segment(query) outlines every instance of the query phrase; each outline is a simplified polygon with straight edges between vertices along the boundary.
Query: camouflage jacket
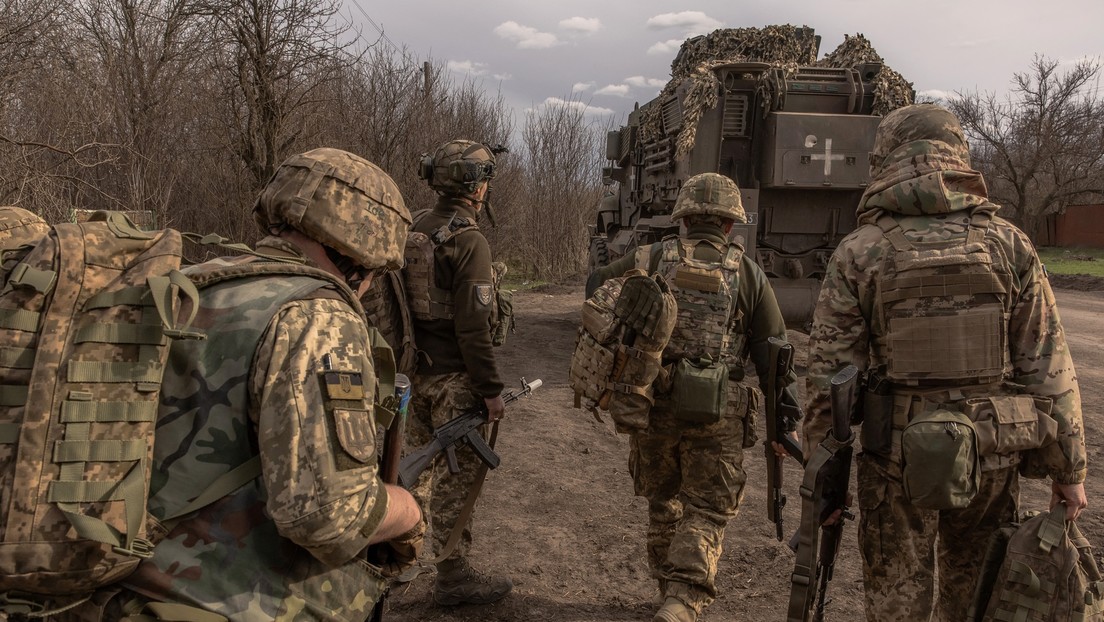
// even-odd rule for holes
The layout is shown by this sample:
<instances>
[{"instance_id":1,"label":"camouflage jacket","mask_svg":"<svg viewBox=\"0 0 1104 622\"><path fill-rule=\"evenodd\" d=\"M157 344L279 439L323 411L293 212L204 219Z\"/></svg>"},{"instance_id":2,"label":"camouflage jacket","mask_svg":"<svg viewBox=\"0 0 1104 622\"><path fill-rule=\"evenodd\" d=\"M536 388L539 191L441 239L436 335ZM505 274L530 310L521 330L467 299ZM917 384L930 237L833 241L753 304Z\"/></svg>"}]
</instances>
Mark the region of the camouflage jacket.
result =
<instances>
[{"instance_id":1,"label":"camouflage jacket","mask_svg":"<svg viewBox=\"0 0 1104 622\"><path fill-rule=\"evenodd\" d=\"M764 272L749 256L743 255L740 263L737 296L737 309L731 332L744 336L744 349L738 354L743 364L749 356L759 376L761 389L766 390L766 379L769 368L768 338L773 337L786 340L785 322L773 291ZM636 266L636 255L632 253L590 274L587 283L588 296L604 282L610 278L621 276ZM728 243L718 226L702 225L687 230L686 239L707 239L719 244ZM654 244L639 252L650 254L649 271L655 273L660 267L662 244ZM709 253L713 248L708 245L700 245L698 252ZM797 379L792 373L785 383L790 384ZM719 262L722 257L714 252L714 260ZM794 397L792 403L797 403Z\"/></svg>"},{"instance_id":2,"label":"camouflage jacket","mask_svg":"<svg viewBox=\"0 0 1104 622\"><path fill-rule=\"evenodd\" d=\"M365 620L384 585L380 576L360 555L386 512L387 497L377 473L373 404L375 373L366 345L368 336L359 305L340 282L317 269L252 258L210 261L187 270L201 288L201 307L194 326L207 333L207 340L174 341L164 380L156 437L149 506L154 517L170 515L204 490L208 483L259 453L263 476L180 522L126 581L126 587L149 599L196 606L234 619ZM260 247L266 252L296 254L293 245L268 237Z\"/></svg>"},{"instance_id":3,"label":"camouflage jacket","mask_svg":"<svg viewBox=\"0 0 1104 622\"><path fill-rule=\"evenodd\" d=\"M831 258L817 304L811 332L807 382L807 406L802 438L807 452L821 442L831 425L829 382L832 375L850 363L862 369L873 369L886 364L886 329L874 311L876 287L884 257L894 249L875 222L886 214L900 225L907 239L920 242L965 237L972 214L978 211L994 213L999 207L989 202L983 179L939 142L917 140L894 152L894 160L877 175L858 206L859 227L842 241ZM1054 399L1052 414L1059 423L1058 442L1036 452L1048 475L1061 484L1082 482L1087 472L1080 397L1075 371L1065 339L1052 290L1032 244L1023 233L1005 220L994 216L984 237L992 257L1004 260L1011 279L1011 311L1006 322L1011 369L1004 380L1024 387L1025 392Z\"/></svg>"},{"instance_id":4,"label":"camouflage jacket","mask_svg":"<svg viewBox=\"0 0 1104 622\"><path fill-rule=\"evenodd\" d=\"M492 343L491 324L493 309L493 271L489 244L481 232L474 228L460 233L436 249L436 286L452 292L455 308L455 318L451 320L414 320L415 342L419 351L418 375L432 375L457 372L467 372L477 393L485 398L499 395L503 388L497 369ZM447 224L454 216L476 221L477 213L469 204L456 199L441 197L433 210L418 221L413 230L427 234Z\"/></svg>"}]
</instances>

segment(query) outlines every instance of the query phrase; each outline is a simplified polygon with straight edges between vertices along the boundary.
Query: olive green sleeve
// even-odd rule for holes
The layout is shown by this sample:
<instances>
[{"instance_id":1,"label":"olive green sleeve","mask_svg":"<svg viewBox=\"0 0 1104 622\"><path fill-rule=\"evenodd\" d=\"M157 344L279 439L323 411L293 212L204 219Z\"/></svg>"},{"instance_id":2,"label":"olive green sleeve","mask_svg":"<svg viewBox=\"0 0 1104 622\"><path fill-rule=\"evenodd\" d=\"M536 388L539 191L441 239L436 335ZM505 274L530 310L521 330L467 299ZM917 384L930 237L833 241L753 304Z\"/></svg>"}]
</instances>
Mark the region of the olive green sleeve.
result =
<instances>
[{"instance_id":1,"label":"olive green sleeve","mask_svg":"<svg viewBox=\"0 0 1104 622\"><path fill-rule=\"evenodd\" d=\"M635 258L633 253L630 253L625 256L611 263L596 270L589 275L586 284L586 297L588 298L607 280L621 276L630 270L635 266Z\"/></svg>"},{"instance_id":2,"label":"olive green sleeve","mask_svg":"<svg viewBox=\"0 0 1104 622\"><path fill-rule=\"evenodd\" d=\"M738 293L738 305L744 316L736 326L746 335L750 357L760 381L761 388L765 390L766 380L769 370L769 350L768 339L773 337L786 341L787 337L785 322L773 290L764 272L751 258L744 256L741 261L740 278ZM792 372L785 382L788 385L796 381L796 377Z\"/></svg>"},{"instance_id":3,"label":"olive green sleeve","mask_svg":"<svg viewBox=\"0 0 1104 622\"><path fill-rule=\"evenodd\" d=\"M491 320L494 301L493 276L490 248L484 236L476 230L469 230L454 237L453 258L454 273L452 291L455 303L455 314L454 323L457 342L466 369L472 381L472 386L481 396L488 398L500 395L504 387L497 369L491 334Z\"/></svg>"}]
</instances>

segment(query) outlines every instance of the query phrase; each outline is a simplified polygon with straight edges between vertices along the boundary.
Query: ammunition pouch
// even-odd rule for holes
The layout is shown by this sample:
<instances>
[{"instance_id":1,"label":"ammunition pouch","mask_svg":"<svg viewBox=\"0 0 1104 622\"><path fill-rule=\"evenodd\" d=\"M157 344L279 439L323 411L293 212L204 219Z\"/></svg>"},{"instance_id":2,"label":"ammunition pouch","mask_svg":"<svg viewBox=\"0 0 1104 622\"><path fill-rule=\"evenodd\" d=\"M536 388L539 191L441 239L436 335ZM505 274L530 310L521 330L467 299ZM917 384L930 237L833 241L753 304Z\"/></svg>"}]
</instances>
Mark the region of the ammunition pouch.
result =
<instances>
[{"instance_id":1,"label":"ammunition pouch","mask_svg":"<svg viewBox=\"0 0 1104 622\"><path fill-rule=\"evenodd\" d=\"M861 421L852 420L852 424L861 423L860 440L863 451L886 457L891 455L893 447L893 418L894 398L891 383L882 376L870 374L862 399L861 408L856 409L856 413L861 413Z\"/></svg>"},{"instance_id":2,"label":"ammunition pouch","mask_svg":"<svg viewBox=\"0 0 1104 622\"><path fill-rule=\"evenodd\" d=\"M905 495L911 504L919 508L934 510L960 509L968 506L979 489L981 474L977 435L972 420L954 406L942 404L933 410L928 410L912 418L901 434L902 458L902 481Z\"/></svg>"},{"instance_id":3,"label":"ammunition pouch","mask_svg":"<svg viewBox=\"0 0 1104 622\"><path fill-rule=\"evenodd\" d=\"M983 472L1013 466L1019 463L1024 453L1047 446L1056 440L1058 423L1050 414L1053 403L1050 398L1027 395L999 395L990 397L969 398L964 401L964 412L974 423L978 439L978 450L981 457Z\"/></svg>"},{"instance_id":4,"label":"ammunition pouch","mask_svg":"<svg viewBox=\"0 0 1104 622\"><path fill-rule=\"evenodd\" d=\"M719 421L728 401L728 368L722 361L713 361L709 356L696 359L683 358L679 360L675 366L672 382L671 395L672 406L675 417L686 422L707 424Z\"/></svg>"}]
</instances>

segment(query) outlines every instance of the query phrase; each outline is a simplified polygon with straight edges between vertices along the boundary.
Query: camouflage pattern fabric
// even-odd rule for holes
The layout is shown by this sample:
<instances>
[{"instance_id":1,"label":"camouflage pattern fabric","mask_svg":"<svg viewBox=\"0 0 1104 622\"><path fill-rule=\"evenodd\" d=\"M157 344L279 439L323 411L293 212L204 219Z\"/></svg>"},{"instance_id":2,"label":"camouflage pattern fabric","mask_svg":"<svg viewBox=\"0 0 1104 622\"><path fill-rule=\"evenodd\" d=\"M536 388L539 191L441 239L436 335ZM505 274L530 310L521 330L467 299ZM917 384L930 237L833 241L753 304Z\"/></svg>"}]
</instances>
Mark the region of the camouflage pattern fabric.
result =
<instances>
[{"instance_id":1,"label":"camouflage pattern fabric","mask_svg":"<svg viewBox=\"0 0 1104 622\"><path fill-rule=\"evenodd\" d=\"M630 434L629 469L633 479L635 494L648 500L647 554L653 577L666 587L665 595L677 598L699 612L717 597L715 579L726 525L737 513L746 480L743 464L743 449L754 444L754 415L758 406L757 392L745 385L734 382L729 385L727 408L718 423L697 425L685 423L661 403L652 409L648 429Z\"/></svg>"},{"instance_id":2,"label":"camouflage pattern fabric","mask_svg":"<svg viewBox=\"0 0 1104 622\"><path fill-rule=\"evenodd\" d=\"M671 78L657 97L658 102L674 95L677 88L689 79L690 89L684 101L683 122L679 128L664 128L661 106L651 106L643 110L640 123L641 139L647 141L660 139L663 131L679 131L676 140L676 155L688 153L695 141L698 121L703 111L716 105L720 85L713 68L719 65L740 62L766 62L783 69L789 76L800 66L853 67L869 62L884 62L862 34L848 38L835 50L818 61L816 36L813 29L806 26L797 27L788 24L766 26L761 28L718 29L708 34L687 39L672 63ZM894 109L912 103L913 86L898 73L884 64L876 78L874 109L875 114L885 114Z\"/></svg>"},{"instance_id":3,"label":"camouflage pattern fabric","mask_svg":"<svg viewBox=\"0 0 1104 622\"><path fill-rule=\"evenodd\" d=\"M743 223L747 221L739 189L732 179L717 173L702 173L692 177L685 182L678 196L671 217L673 221L692 215L710 215Z\"/></svg>"},{"instance_id":4,"label":"camouflage pattern fabric","mask_svg":"<svg viewBox=\"0 0 1104 622\"><path fill-rule=\"evenodd\" d=\"M367 348L368 337L359 304L343 284L321 270L248 259L217 260L189 269L189 275L202 289L202 306L194 325L208 333L208 340L173 344L166 376L156 438L150 512L161 518L176 511L219 476L260 452L263 476L181 522L126 581L127 587L146 599L183 603L225 615L233 620L364 620L384 587L382 576L359 556L386 513L386 493L378 478L373 405L375 373ZM268 237L260 247L290 252L294 246ZM265 276L272 267L299 272L303 275Z\"/></svg>"},{"instance_id":5,"label":"camouflage pattern fabric","mask_svg":"<svg viewBox=\"0 0 1104 622\"><path fill-rule=\"evenodd\" d=\"M444 460L437 460L433 467L424 471L411 492L428 518L433 546L427 552L432 558L439 555L456 523L482 463L472 450L467 445L455 450L460 473L451 474ZM412 397L406 431L408 448L415 449L431 442L433 429L462 414L482 405L483 400L473 389L470 377L464 371L437 375L417 375L412 382ZM447 559L467 558L472 542L471 530L473 519L469 518L468 523L462 526L460 540Z\"/></svg>"},{"instance_id":6,"label":"camouflage pattern fabric","mask_svg":"<svg viewBox=\"0 0 1104 622\"><path fill-rule=\"evenodd\" d=\"M49 228L46 222L36 215L24 209L12 206L0 206L0 287L4 286L10 271L34 244L47 235Z\"/></svg>"},{"instance_id":7,"label":"camouflage pattern fabric","mask_svg":"<svg viewBox=\"0 0 1104 622\"><path fill-rule=\"evenodd\" d=\"M1009 468L983 473L979 489L970 506L964 509L938 511L917 509L909 503L902 488L900 465L868 454L859 455L857 463L857 499L860 509L858 537L863 564L866 618L880 622L913 622L923 620L935 622L959 622L970 606L990 534L1003 524L1015 518L1019 487L1015 469ZM936 572L939 577L938 600L933 611Z\"/></svg>"},{"instance_id":8,"label":"camouflage pattern fabric","mask_svg":"<svg viewBox=\"0 0 1104 622\"><path fill-rule=\"evenodd\" d=\"M806 451L820 443L831 426L829 380L835 372L852 363L863 369L883 368L888 364L886 319L874 310L877 286L886 256L894 248L876 222L885 215L897 222L905 239L917 242L965 239L974 213L993 214L999 207L987 202L983 178L967 164L960 147L939 139L949 136L937 126L947 122L944 114L918 115L907 109L901 115L935 127L936 139L918 139L908 128L894 127L894 114L887 117L887 130L878 139L889 148L858 208L859 227L841 242L830 261L814 315L807 378L807 411L802 434ZM1074 366L1065 339L1054 296L1033 246L1024 234L1005 220L993 215L983 239L990 255L1006 263L998 269L1012 275L1008 297L1013 303L1005 326L1011 367L1004 381L1020 386L1019 392L1054 400L1051 414L1058 423L1058 441L1026 453L1023 473L1033 477L1049 476L1058 483L1083 482L1087 467L1080 397ZM953 387L964 397L984 397L993 387ZM973 584L952 587L941 578L944 591L960 588L972 593ZM879 579L868 571L864 577L868 587ZM904 513L896 524L912 526ZM970 507L978 515L985 515L986 507ZM1003 502L997 497L988 498L998 506Z\"/></svg>"}]
</instances>

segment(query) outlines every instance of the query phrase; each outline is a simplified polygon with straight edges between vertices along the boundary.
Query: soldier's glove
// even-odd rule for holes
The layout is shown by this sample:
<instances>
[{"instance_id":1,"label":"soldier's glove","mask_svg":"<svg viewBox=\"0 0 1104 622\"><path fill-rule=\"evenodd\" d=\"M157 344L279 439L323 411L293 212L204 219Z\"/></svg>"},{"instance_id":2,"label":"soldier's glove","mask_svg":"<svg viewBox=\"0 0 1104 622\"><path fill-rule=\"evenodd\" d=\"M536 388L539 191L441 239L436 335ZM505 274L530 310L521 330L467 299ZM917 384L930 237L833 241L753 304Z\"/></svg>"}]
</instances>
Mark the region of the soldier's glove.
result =
<instances>
[{"instance_id":1,"label":"soldier's glove","mask_svg":"<svg viewBox=\"0 0 1104 622\"><path fill-rule=\"evenodd\" d=\"M411 530L387 542L383 548L386 557L380 565L384 576L390 578L400 575L407 569L417 564L419 556L422 550L426 529L426 522L424 516Z\"/></svg>"},{"instance_id":2,"label":"soldier's glove","mask_svg":"<svg viewBox=\"0 0 1104 622\"><path fill-rule=\"evenodd\" d=\"M652 337L652 332L656 325L658 316L662 311L663 303L661 284L649 276L635 275L625 279L613 312L626 326L648 337Z\"/></svg>"}]
</instances>

